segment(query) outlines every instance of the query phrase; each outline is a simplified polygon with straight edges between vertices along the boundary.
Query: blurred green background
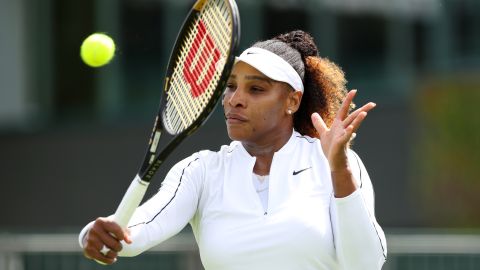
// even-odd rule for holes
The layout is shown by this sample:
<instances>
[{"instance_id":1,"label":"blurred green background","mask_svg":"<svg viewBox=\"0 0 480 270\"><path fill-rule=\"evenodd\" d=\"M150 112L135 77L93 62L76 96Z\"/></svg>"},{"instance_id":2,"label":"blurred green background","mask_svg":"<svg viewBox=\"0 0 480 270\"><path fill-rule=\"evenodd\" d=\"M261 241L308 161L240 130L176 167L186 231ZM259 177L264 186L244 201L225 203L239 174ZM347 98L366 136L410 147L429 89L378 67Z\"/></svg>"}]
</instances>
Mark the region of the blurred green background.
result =
<instances>
[{"instance_id":1,"label":"blurred green background","mask_svg":"<svg viewBox=\"0 0 480 270\"><path fill-rule=\"evenodd\" d=\"M157 108L167 60L178 30L193 1L183 0L89 0L79 1L44 0L0 0L0 178L3 184L0 190L0 234L75 232L90 220L113 212L140 164ZM349 89L359 89L356 104L374 100L377 105L360 130L353 148L363 159L375 187L377 219L389 235L405 232L433 232L478 233L480 196L480 116L477 108L480 95L480 1L474 0L261 0L238 0L242 24L241 51L254 42L289 30L302 29L312 33L323 56L339 64L346 73ZM203 128L178 148L158 174L147 197L154 193L169 167L181 159L200 149L216 149L229 142L219 105L214 114ZM106 32L117 42L116 58L107 66L93 70L80 61L79 45L91 32Z\"/></svg>"}]
</instances>

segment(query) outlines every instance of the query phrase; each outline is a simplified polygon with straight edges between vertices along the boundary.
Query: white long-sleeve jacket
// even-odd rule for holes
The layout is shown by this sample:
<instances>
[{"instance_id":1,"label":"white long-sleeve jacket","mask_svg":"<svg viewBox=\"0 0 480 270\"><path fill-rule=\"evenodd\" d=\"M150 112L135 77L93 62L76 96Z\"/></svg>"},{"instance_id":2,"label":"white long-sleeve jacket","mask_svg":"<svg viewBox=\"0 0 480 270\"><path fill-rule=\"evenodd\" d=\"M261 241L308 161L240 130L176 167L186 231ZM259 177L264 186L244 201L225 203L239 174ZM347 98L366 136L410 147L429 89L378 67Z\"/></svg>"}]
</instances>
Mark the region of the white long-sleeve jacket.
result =
<instances>
[{"instance_id":1,"label":"white long-sleeve jacket","mask_svg":"<svg viewBox=\"0 0 480 270\"><path fill-rule=\"evenodd\" d=\"M133 244L124 244L119 256L134 256L158 244L179 232L190 222L199 247L202 262L206 270L252 270L261 269L290 270L294 269L311 270L343 269L348 270L368 270L381 269L386 257L386 243L384 233L376 221L374 213L374 197L372 185L363 163L353 151L349 150L349 163L359 187L355 192L344 198L334 198L330 169L318 139L302 136L294 131L289 141L274 155L270 169L268 207L265 211L253 186L252 179L255 157L250 156L241 143L235 141L216 152L208 151L198 152L176 164L167 175L158 193L137 209L129 224ZM89 227L87 224L80 235L80 240Z\"/></svg>"}]
</instances>

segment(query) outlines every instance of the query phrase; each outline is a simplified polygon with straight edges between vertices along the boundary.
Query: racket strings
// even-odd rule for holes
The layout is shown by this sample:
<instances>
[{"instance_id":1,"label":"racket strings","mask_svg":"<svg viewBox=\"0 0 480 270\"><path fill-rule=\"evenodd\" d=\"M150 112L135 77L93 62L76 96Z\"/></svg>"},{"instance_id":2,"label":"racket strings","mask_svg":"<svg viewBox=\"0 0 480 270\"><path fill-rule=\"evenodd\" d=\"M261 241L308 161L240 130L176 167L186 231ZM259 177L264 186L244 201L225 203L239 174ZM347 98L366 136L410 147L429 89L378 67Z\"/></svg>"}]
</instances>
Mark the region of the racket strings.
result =
<instances>
[{"instance_id":1,"label":"racket strings","mask_svg":"<svg viewBox=\"0 0 480 270\"><path fill-rule=\"evenodd\" d=\"M192 62L194 66L200 64L211 63L214 54L210 54L210 57L207 59L205 59L205 55L201 53L197 53L194 58ZM192 107L198 109L194 113L200 114L201 110L206 104L211 94L207 92L202 99L195 99L194 102L196 106ZM210 39L203 39L200 44L196 44L195 42L191 43L193 48L200 52L205 49L207 43ZM201 74L197 73L193 75L200 81L206 76L209 69L204 68ZM198 31L190 31L191 34L189 38L190 40L187 39L187 43L188 42L193 39L193 34L198 35ZM183 103L188 96L189 95L179 95ZM187 119L181 122L184 122L191 121L191 119ZM202 14L209 14L211 13L205 12ZM185 126L191 123L184 123ZM213 88L209 87L211 88L206 90L213 90ZM214 78L214 81L219 79L218 78ZM179 124L178 120L174 123ZM185 110L185 106L181 106L184 108L181 108ZM192 112L190 109L189 111L190 115ZM213 43L208 46L212 47ZM178 109L179 106L174 106ZM182 93L186 93L185 91L181 92ZM202 63L198 63L199 60ZM210 75L215 75L214 73ZM203 22L204 20L200 20ZM176 105L178 103L173 104ZM206 16L201 16L204 17ZM179 119L174 119L177 120Z\"/></svg>"},{"instance_id":2,"label":"racket strings","mask_svg":"<svg viewBox=\"0 0 480 270\"><path fill-rule=\"evenodd\" d=\"M215 14L211 16L204 16L203 20L208 22L206 23L211 26L210 31L214 32L213 33L212 37L216 38L216 43L222 47L222 51L228 51L230 46L230 40L220 37L231 37L231 27L223 27L226 25L230 26L232 22L229 20L228 14L229 10L224 1L221 1L221 5L215 6L210 7Z\"/></svg>"},{"instance_id":3,"label":"racket strings","mask_svg":"<svg viewBox=\"0 0 480 270\"><path fill-rule=\"evenodd\" d=\"M167 102L163 117L165 126L169 132L174 134L182 132L196 120L208 103L216 88L222 74L225 60L229 54L232 32L232 20L229 5L225 3L225 0L214 0L208 2L203 8L191 26L189 26L188 33L182 42L182 47L177 58L167 94Z\"/></svg>"},{"instance_id":4,"label":"racket strings","mask_svg":"<svg viewBox=\"0 0 480 270\"><path fill-rule=\"evenodd\" d=\"M166 119L170 119L172 124L171 129L175 132L180 132L191 124L197 115L194 113L201 108L201 103L199 103L199 99L193 99L189 92L190 88L189 84L185 81L182 70L184 69L185 62L187 57L188 51L184 49L180 55L179 60L172 76L172 80L167 102L167 112ZM191 28L185 42L187 44L191 44L191 49L195 49L199 52L198 44L194 44L193 37L198 34L198 32ZM190 66L195 66L196 63L195 58L190 62Z\"/></svg>"},{"instance_id":5,"label":"racket strings","mask_svg":"<svg viewBox=\"0 0 480 270\"><path fill-rule=\"evenodd\" d=\"M199 107L200 107L198 101L191 98L188 92L190 88L187 82L183 78L183 73L184 63L188 53L185 49L182 50L178 61L177 62L177 67L173 72L171 84L168 94L166 115L165 120L169 120L170 124L169 126L175 133L180 132L191 124L195 116L195 113L191 111ZM192 34L195 31L190 30L189 34L185 42L190 45L193 41L192 38Z\"/></svg>"}]
</instances>

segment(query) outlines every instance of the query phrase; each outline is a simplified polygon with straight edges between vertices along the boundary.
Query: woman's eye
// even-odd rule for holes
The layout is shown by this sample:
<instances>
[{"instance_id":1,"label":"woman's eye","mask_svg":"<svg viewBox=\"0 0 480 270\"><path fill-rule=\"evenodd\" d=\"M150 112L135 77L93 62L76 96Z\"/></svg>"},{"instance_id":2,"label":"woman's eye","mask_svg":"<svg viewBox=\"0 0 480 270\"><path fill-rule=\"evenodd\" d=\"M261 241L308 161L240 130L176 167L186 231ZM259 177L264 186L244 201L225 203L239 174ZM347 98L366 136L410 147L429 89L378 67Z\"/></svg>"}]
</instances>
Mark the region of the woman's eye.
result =
<instances>
[{"instance_id":1,"label":"woman's eye","mask_svg":"<svg viewBox=\"0 0 480 270\"><path fill-rule=\"evenodd\" d=\"M260 87L254 86L252 86L251 89L252 92L260 92L264 91L264 89Z\"/></svg>"},{"instance_id":2,"label":"woman's eye","mask_svg":"<svg viewBox=\"0 0 480 270\"><path fill-rule=\"evenodd\" d=\"M227 83L226 88L227 91L234 91L236 87L235 84L231 83Z\"/></svg>"}]
</instances>

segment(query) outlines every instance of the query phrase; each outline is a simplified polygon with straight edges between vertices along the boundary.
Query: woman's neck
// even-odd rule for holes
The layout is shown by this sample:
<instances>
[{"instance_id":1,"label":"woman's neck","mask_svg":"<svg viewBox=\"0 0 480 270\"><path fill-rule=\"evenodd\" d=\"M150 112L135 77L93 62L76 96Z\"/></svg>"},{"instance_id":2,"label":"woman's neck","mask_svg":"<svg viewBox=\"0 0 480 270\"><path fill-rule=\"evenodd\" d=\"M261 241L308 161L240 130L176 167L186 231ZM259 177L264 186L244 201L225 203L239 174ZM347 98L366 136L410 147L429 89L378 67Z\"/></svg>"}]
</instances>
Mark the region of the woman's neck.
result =
<instances>
[{"instance_id":1,"label":"woman's neck","mask_svg":"<svg viewBox=\"0 0 480 270\"><path fill-rule=\"evenodd\" d=\"M292 130L283 132L279 132L275 135L270 138L263 143L253 142L242 142L243 146L250 155L256 157L256 162L254 166L253 172L259 175L267 175L269 174L272 161L274 153L280 149L287 143L291 136Z\"/></svg>"}]
</instances>

